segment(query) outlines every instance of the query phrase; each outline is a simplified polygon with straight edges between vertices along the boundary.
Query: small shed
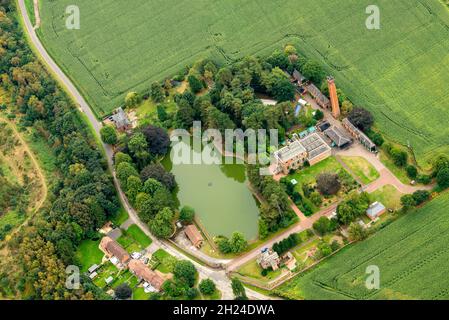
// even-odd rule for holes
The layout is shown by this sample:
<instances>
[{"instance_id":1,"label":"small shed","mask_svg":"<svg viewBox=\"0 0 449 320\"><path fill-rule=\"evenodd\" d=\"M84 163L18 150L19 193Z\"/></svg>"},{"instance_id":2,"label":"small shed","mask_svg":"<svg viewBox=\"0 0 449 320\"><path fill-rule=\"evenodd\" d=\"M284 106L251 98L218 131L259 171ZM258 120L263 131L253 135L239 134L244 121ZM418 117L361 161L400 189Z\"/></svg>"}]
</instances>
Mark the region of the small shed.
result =
<instances>
[{"instance_id":1,"label":"small shed","mask_svg":"<svg viewBox=\"0 0 449 320\"><path fill-rule=\"evenodd\" d=\"M371 204L366 213L368 217L372 220L376 220L378 218L386 212L386 208L383 204L379 202L374 202L376 203Z\"/></svg>"},{"instance_id":2,"label":"small shed","mask_svg":"<svg viewBox=\"0 0 449 320\"><path fill-rule=\"evenodd\" d=\"M92 265L88 270L89 275L90 274L96 271L99 267L97 264Z\"/></svg>"},{"instance_id":3,"label":"small shed","mask_svg":"<svg viewBox=\"0 0 449 320\"><path fill-rule=\"evenodd\" d=\"M201 247L203 244L204 240L200 232L196 226L192 224L193 225L188 225L185 229L185 233L187 237L196 248L201 248Z\"/></svg>"}]
</instances>

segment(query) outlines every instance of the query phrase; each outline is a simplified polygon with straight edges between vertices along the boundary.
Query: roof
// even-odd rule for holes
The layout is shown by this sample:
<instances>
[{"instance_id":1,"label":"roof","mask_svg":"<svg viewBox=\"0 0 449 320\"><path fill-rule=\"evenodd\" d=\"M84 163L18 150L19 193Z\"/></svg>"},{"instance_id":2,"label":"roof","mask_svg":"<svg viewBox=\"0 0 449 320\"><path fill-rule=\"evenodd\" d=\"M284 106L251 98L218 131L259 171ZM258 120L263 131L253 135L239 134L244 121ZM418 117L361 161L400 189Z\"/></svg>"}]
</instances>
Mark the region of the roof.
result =
<instances>
[{"instance_id":1,"label":"roof","mask_svg":"<svg viewBox=\"0 0 449 320\"><path fill-rule=\"evenodd\" d=\"M362 144L363 144L371 149L376 148L376 146L372 141L372 140L368 138L365 134L354 125L352 123L348 118L346 118L342 120L342 123L348 127L350 131L352 131L356 134L357 134Z\"/></svg>"},{"instance_id":2,"label":"roof","mask_svg":"<svg viewBox=\"0 0 449 320\"><path fill-rule=\"evenodd\" d=\"M301 83L305 81L306 79L299 71L295 69L293 72L293 78L297 81L301 82Z\"/></svg>"},{"instance_id":3,"label":"roof","mask_svg":"<svg viewBox=\"0 0 449 320\"><path fill-rule=\"evenodd\" d=\"M324 131L324 132L338 147L342 147L350 143L351 143L351 139L346 136L340 129L334 126Z\"/></svg>"},{"instance_id":4,"label":"roof","mask_svg":"<svg viewBox=\"0 0 449 320\"><path fill-rule=\"evenodd\" d=\"M379 202L374 202L376 203L371 204L366 213L371 218L376 218L385 212L386 208L383 204Z\"/></svg>"},{"instance_id":5,"label":"roof","mask_svg":"<svg viewBox=\"0 0 449 320\"><path fill-rule=\"evenodd\" d=\"M122 108L118 108L115 114L111 116L112 121L114 121L117 127L118 128L122 128L131 125L131 123L129 120L127 115Z\"/></svg>"},{"instance_id":6,"label":"roof","mask_svg":"<svg viewBox=\"0 0 449 320\"><path fill-rule=\"evenodd\" d=\"M260 255L257 261L258 261L259 265L261 263L268 263L277 262L277 261L279 258L279 256L277 252L269 250L267 250Z\"/></svg>"},{"instance_id":7,"label":"roof","mask_svg":"<svg viewBox=\"0 0 449 320\"><path fill-rule=\"evenodd\" d=\"M122 248L116 241L109 237L104 237L101 241L100 246L104 251L113 256L117 258L122 264L127 263L130 259L130 257L127 251Z\"/></svg>"},{"instance_id":8,"label":"roof","mask_svg":"<svg viewBox=\"0 0 449 320\"><path fill-rule=\"evenodd\" d=\"M142 261L133 259L129 264L129 270L138 277L138 278L143 280L150 284L151 286L158 290L160 290L165 280L159 275L155 272L146 266Z\"/></svg>"},{"instance_id":9,"label":"roof","mask_svg":"<svg viewBox=\"0 0 449 320\"><path fill-rule=\"evenodd\" d=\"M303 146L299 141L295 141L284 147L282 148L276 152L275 153L275 154L281 161L286 162L292 159L301 154L307 153L306 152L306 150Z\"/></svg>"},{"instance_id":10,"label":"roof","mask_svg":"<svg viewBox=\"0 0 449 320\"><path fill-rule=\"evenodd\" d=\"M308 153L308 159L311 160L317 157L326 152L330 151L331 149L330 147L318 133L313 133L300 140L301 143L307 151Z\"/></svg>"},{"instance_id":11,"label":"roof","mask_svg":"<svg viewBox=\"0 0 449 320\"><path fill-rule=\"evenodd\" d=\"M315 98L321 105L326 106L330 106L330 100L313 84L309 84L307 87L307 89Z\"/></svg>"},{"instance_id":12,"label":"roof","mask_svg":"<svg viewBox=\"0 0 449 320\"><path fill-rule=\"evenodd\" d=\"M185 232L190 241L196 246L198 243L203 241L203 238L201 234L196 226L192 224L193 225L189 225L185 228Z\"/></svg>"}]
</instances>

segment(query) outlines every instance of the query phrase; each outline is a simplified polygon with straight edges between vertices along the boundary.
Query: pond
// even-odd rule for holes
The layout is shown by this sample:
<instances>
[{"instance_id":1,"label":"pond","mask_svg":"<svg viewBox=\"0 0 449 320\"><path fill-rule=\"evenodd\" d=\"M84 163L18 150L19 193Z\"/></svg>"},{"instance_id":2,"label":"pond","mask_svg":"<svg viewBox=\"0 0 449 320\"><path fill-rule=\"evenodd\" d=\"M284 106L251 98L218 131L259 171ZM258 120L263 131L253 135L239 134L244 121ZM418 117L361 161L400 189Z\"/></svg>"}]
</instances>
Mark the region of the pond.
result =
<instances>
[{"instance_id":1,"label":"pond","mask_svg":"<svg viewBox=\"0 0 449 320\"><path fill-rule=\"evenodd\" d=\"M259 211L257 202L248 188L245 165L239 164L214 164L210 165L206 164L177 164L173 165L171 160L174 152L172 149L170 157L166 157L163 161L164 166L175 175L178 184L177 197L180 207L187 205L195 209L197 217L212 236L216 236L223 235L229 237L233 232L238 231L245 235L246 239L251 240L256 239L258 235L258 219ZM191 153L199 154L197 151Z\"/></svg>"}]
</instances>

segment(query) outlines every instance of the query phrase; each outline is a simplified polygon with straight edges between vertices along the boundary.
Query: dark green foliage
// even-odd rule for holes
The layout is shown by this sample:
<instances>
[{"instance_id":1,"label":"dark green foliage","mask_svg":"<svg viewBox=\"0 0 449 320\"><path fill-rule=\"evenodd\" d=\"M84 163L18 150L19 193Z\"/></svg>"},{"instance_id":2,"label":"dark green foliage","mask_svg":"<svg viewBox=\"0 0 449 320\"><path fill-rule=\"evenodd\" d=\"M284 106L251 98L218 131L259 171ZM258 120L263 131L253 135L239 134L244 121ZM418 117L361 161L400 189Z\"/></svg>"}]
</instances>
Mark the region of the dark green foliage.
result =
<instances>
[{"instance_id":1,"label":"dark green foliage","mask_svg":"<svg viewBox=\"0 0 449 320\"><path fill-rule=\"evenodd\" d=\"M284 253L300 244L301 242L301 238L300 240L299 234L291 234L290 236L283 240L278 243L273 244L273 250L279 254L280 255L284 254Z\"/></svg>"},{"instance_id":2,"label":"dark green foliage","mask_svg":"<svg viewBox=\"0 0 449 320\"><path fill-rule=\"evenodd\" d=\"M196 269L192 263L192 262L185 260L181 260L183 261L177 261L174 267L173 273L175 281L186 285L189 287L193 287L195 283L195 281L197 277L197 273Z\"/></svg>"},{"instance_id":3,"label":"dark green foliage","mask_svg":"<svg viewBox=\"0 0 449 320\"><path fill-rule=\"evenodd\" d=\"M361 130L364 131L368 132L371 128L374 122L374 118L372 114L367 110L361 107L356 107L349 113L348 118L351 122L353 124Z\"/></svg>"},{"instance_id":4,"label":"dark green foliage","mask_svg":"<svg viewBox=\"0 0 449 320\"><path fill-rule=\"evenodd\" d=\"M125 300L131 298L132 294L132 291L128 284L124 283L119 285L114 289L115 296L119 299L121 300Z\"/></svg>"},{"instance_id":5,"label":"dark green foliage","mask_svg":"<svg viewBox=\"0 0 449 320\"><path fill-rule=\"evenodd\" d=\"M105 143L111 145L115 145L117 142L117 134L115 128L114 128L111 126L105 126L100 130L102 141Z\"/></svg>"},{"instance_id":6,"label":"dark green foliage","mask_svg":"<svg viewBox=\"0 0 449 320\"><path fill-rule=\"evenodd\" d=\"M412 179L416 179L418 174L418 171L416 167L412 165L408 165L406 168L406 170L408 177Z\"/></svg>"},{"instance_id":7,"label":"dark green foliage","mask_svg":"<svg viewBox=\"0 0 449 320\"><path fill-rule=\"evenodd\" d=\"M186 223L192 223L194 219L195 214L195 210L192 208L188 206L185 206L181 209L180 214L180 220Z\"/></svg>"},{"instance_id":8,"label":"dark green foliage","mask_svg":"<svg viewBox=\"0 0 449 320\"><path fill-rule=\"evenodd\" d=\"M205 295L212 295L216 290L216 286L214 282L212 280L208 279L205 279L200 282L199 287L200 292Z\"/></svg>"},{"instance_id":9,"label":"dark green foliage","mask_svg":"<svg viewBox=\"0 0 449 320\"><path fill-rule=\"evenodd\" d=\"M348 224L355 220L359 217L365 214L370 204L369 196L365 193L360 194L352 194L347 200L343 201L338 205L337 210L337 215L338 221L342 224Z\"/></svg>"},{"instance_id":10,"label":"dark green foliage","mask_svg":"<svg viewBox=\"0 0 449 320\"><path fill-rule=\"evenodd\" d=\"M153 164L151 164L147 166L141 171L140 176L142 180L142 181L146 181L150 178L154 179L160 182L165 186L171 191L173 191L176 187L177 186L174 175L171 173L166 171L163 166L157 163Z\"/></svg>"},{"instance_id":11,"label":"dark green foliage","mask_svg":"<svg viewBox=\"0 0 449 320\"><path fill-rule=\"evenodd\" d=\"M188 81L191 89L193 93L198 93L203 89L203 85L201 81L195 76L194 75L190 75L189 77L188 75Z\"/></svg>"}]
</instances>

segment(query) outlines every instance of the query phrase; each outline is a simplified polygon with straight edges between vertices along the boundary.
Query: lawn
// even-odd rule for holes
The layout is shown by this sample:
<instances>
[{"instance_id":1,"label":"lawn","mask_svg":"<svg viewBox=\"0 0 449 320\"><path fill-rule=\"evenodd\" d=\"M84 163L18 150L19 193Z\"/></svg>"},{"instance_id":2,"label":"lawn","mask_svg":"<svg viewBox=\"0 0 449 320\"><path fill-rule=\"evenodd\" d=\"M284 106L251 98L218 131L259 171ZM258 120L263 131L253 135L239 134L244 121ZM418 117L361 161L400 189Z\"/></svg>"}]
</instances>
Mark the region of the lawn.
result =
<instances>
[{"instance_id":1,"label":"lawn","mask_svg":"<svg viewBox=\"0 0 449 320\"><path fill-rule=\"evenodd\" d=\"M280 287L277 291L280 295L293 299L423 299L427 300L442 299L449 299L449 279L447 275L449 268L447 262L449 258L449 234L447 230L449 226L449 193L446 193L423 207L407 214L380 230L365 241L347 247L312 270L296 277ZM366 270L367 266L378 266L380 271L380 290L368 290L364 284L367 277Z\"/></svg>"},{"instance_id":2,"label":"lawn","mask_svg":"<svg viewBox=\"0 0 449 320\"><path fill-rule=\"evenodd\" d=\"M84 240L78 247L75 255L81 265L80 268L82 272L86 272L92 265L97 264L97 265L101 264L104 254L99 248L100 239L96 241L90 240Z\"/></svg>"},{"instance_id":3,"label":"lawn","mask_svg":"<svg viewBox=\"0 0 449 320\"><path fill-rule=\"evenodd\" d=\"M161 272L164 273L169 273L173 272L173 267L176 260L176 258L175 258L168 253L162 249L160 249L155 252L154 251L152 262L153 264L155 259L157 262L156 266L157 265L156 269Z\"/></svg>"},{"instance_id":4,"label":"lawn","mask_svg":"<svg viewBox=\"0 0 449 320\"><path fill-rule=\"evenodd\" d=\"M397 210L401 208L401 203L400 198L404 195L398 191L395 187L391 185L388 185L381 188L370 194L370 198L374 201L378 201L384 204L387 208L395 210Z\"/></svg>"},{"instance_id":5,"label":"lawn","mask_svg":"<svg viewBox=\"0 0 449 320\"><path fill-rule=\"evenodd\" d=\"M265 277L261 274L263 269L260 267L256 260L251 260L251 261L245 264L236 271L240 274L240 275L268 282L275 279L281 275L283 269L279 269L275 271L269 271L267 275Z\"/></svg>"},{"instance_id":6,"label":"lawn","mask_svg":"<svg viewBox=\"0 0 449 320\"><path fill-rule=\"evenodd\" d=\"M139 252L147 248L152 242L150 238L146 235L144 233L137 225L132 225L126 230L122 230L122 234L117 240L118 243L130 253Z\"/></svg>"},{"instance_id":7,"label":"lawn","mask_svg":"<svg viewBox=\"0 0 449 320\"><path fill-rule=\"evenodd\" d=\"M365 159L362 157L341 157L342 160L356 176L360 179L363 184L368 184L377 180L380 176L379 172Z\"/></svg>"},{"instance_id":8,"label":"lawn","mask_svg":"<svg viewBox=\"0 0 449 320\"><path fill-rule=\"evenodd\" d=\"M355 104L365 106L373 112L380 129L390 137L404 145L410 142L419 161L424 165L437 152L449 152L449 127L440 126L449 119L446 109L449 103L446 87L449 79L449 29L449 12L440 0L376 0L381 12L381 30L369 30L366 26L366 8L374 3L369 0L344 0L330 2L326 0L268 1L247 0L243 1L197 0L184 2L172 0L135 0L132 5L122 1L61 0L43 2L41 12L43 22L39 35L49 52L74 81L98 115L105 115L122 103L127 92L132 90L147 91L152 82L177 73L183 67L201 58L209 57L219 62L230 63L248 54L267 55L284 44L291 43L296 44L302 55L319 61L336 79L337 84ZM64 8L74 4L79 6L82 19L81 30L68 30L65 25Z\"/></svg>"},{"instance_id":9,"label":"lawn","mask_svg":"<svg viewBox=\"0 0 449 320\"><path fill-rule=\"evenodd\" d=\"M316 179L320 174L325 172L338 173L340 177L340 181L342 182L342 188L338 195L339 196L353 190L357 183L337 160L333 157L330 157L310 167L305 168L287 176L287 180L291 182L294 179L298 182L294 189L304 196L304 194L302 186L306 184L312 186L316 186ZM309 206L314 214L321 209L314 205L310 200L305 197L301 200ZM324 198L322 207L326 207L333 203L336 199L336 196Z\"/></svg>"}]
</instances>

